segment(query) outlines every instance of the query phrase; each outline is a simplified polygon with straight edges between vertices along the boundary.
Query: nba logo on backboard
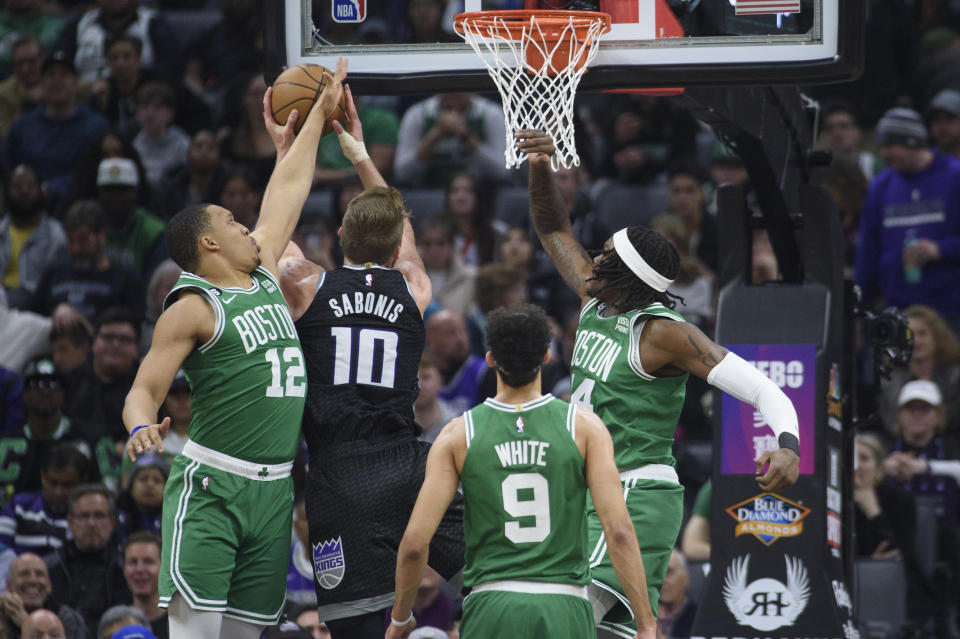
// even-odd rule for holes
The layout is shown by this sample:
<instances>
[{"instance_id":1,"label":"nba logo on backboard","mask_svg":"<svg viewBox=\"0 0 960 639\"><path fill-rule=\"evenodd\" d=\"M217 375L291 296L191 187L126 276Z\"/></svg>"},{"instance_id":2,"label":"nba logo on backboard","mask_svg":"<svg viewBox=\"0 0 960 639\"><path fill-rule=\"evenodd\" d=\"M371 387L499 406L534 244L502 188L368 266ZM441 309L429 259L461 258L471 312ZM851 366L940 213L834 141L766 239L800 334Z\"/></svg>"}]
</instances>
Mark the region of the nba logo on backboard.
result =
<instances>
[{"instance_id":1,"label":"nba logo on backboard","mask_svg":"<svg viewBox=\"0 0 960 639\"><path fill-rule=\"evenodd\" d=\"M312 554L316 578L321 587L327 590L335 588L342 580L345 570L345 564L341 536L334 540L329 540L322 543L313 545L313 550Z\"/></svg>"},{"instance_id":2,"label":"nba logo on backboard","mask_svg":"<svg viewBox=\"0 0 960 639\"><path fill-rule=\"evenodd\" d=\"M364 21L366 17L366 0L334 0L332 4L332 17L335 22L346 23L358 23Z\"/></svg>"}]
</instances>

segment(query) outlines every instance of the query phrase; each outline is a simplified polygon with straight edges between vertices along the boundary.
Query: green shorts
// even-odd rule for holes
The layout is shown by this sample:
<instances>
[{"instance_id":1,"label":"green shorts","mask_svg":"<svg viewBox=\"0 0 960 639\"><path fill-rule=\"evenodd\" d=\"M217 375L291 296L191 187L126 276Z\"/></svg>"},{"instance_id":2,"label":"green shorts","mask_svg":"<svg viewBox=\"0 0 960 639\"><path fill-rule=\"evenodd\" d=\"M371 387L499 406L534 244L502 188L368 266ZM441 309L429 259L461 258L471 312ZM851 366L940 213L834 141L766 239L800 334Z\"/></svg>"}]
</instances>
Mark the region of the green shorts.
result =
<instances>
[{"instance_id":1,"label":"green shorts","mask_svg":"<svg viewBox=\"0 0 960 639\"><path fill-rule=\"evenodd\" d=\"M642 556L651 608L655 617L658 610L659 592L664 580L671 553L676 543L683 517L683 489L681 485L658 480L640 479L631 479L623 482L625 501L635 528ZM588 497L588 531L592 587L604 589L616 595L620 603L610 610L598 627L624 637L632 638L637 631L633 613L617 579L608 553L601 523L590 499Z\"/></svg>"},{"instance_id":2,"label":"green shorts","mask_svg":"<svg viewBox=\"0 0 960 639\"><path fill-rule=\"evenodd\" d=\"M459 635L464 639L501 639L505 637L564 639L584 639L596 637L592 608L588 600L582 597L564 594L535 594L500 591L472 592L464 601L463 618Z\"/></svg>"},{"instance_id":3,"label":"green shorts","mask_svg":"<svg viewBox=\"0 0 960 639\"><path fill-rule=\"evenodd\" d=\"M280 619L286 595L286 577L290 559L293 496L289 465L258 466L205 449L186 449L173 460L165 490L162 525L162 559L159 579L160 607L167 607L175 593L180 592L192 609L222 612L226 616L261 625L276 624Z\"/></svg>"}]
</instances>

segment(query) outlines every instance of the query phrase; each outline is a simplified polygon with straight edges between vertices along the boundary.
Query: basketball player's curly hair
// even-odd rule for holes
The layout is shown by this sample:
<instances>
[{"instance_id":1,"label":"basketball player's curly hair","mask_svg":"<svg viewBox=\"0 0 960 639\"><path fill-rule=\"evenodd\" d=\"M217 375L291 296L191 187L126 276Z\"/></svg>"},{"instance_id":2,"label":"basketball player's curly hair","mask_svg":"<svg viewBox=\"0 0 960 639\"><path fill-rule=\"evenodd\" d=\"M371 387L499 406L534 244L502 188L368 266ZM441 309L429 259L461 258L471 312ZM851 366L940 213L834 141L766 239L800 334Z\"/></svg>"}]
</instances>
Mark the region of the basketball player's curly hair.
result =
<instances>
[{"instance_id":1,"label":"basketball player's curly hair","mask_svg":"<svg viewBox=\"0 0 960 639\"><path fill-rule=\"evenodd\" d=\"M625 264L615 249L611 248L601 250L602 260L594 267L593 276L587 280L602 282L602 286L594 293L594 297L608 291L619 296L613 296L615 305L623 312L639 309L654 303L659 303L668 308L674 309L678 300L682 303L683 299L670 293L657 291L642 280ZM642 226L633 226L628 228L627 234L630 241L649 266L665 277L672 280L676 278L680 267L680 258L674 246L658 233Z\"/></svg>"},{"instance_id":2,"label":"basketball player's curly hair","mask_svg":"<svg viewBox=\"0 0 960 639\"><path fill-rule=\"evenodd\" d=\"M488 347L491 352L497 372L505 384L511 387L518 388L529 384L535 380L551 340L551 333L546 314L540 307L530 304L521 304L496 309L487 316L486 327L486 335Z\"/></svg>"}]
</instances>

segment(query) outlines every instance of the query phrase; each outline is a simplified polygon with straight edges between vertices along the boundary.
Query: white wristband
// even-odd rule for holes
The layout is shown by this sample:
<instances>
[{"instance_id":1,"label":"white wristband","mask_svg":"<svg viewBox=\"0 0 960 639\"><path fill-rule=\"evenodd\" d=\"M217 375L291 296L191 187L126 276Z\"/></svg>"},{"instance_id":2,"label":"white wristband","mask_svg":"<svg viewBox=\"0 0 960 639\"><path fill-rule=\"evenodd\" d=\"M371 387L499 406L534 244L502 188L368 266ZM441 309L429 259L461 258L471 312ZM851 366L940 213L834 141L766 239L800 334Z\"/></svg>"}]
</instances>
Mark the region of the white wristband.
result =
<instances>
[{"instance_id":1,"label":"white wristband","mask_svg":"<svg viewBox=\"0 0 960 639\"><path fill-rule=\"evenodd\" d=\"M412 610L407 619L401 622L397 620L391 616L391 624L398 627L403 627L410 623L411 620L413 620L413 615Z\"/></svg>"},{"instance_id":2,"label":"white wristband","mask_svg":"<svg viewBox=\"0 0 960 639\"><path fill-rule=\"evenodd\" d=\"M342 151L347 159L355 166L364 160L370 158L363 142L357 140L345 130L338 135L339 140Z\"/></svg>"},{"instance_id":3,"label":"white wristband","mask_svg":"<svg viewBox=\"0 0 960 639\"><path fill-rule=\"evenodd\" d=\"M728 352L718 365L713 367L707 377L708 383L753 406L758 410L779 439L780 435L785 433L793 436L799 441L798 418L793 404L780 388L756 368L732 352Z\"/></svg>"}]
</instances>

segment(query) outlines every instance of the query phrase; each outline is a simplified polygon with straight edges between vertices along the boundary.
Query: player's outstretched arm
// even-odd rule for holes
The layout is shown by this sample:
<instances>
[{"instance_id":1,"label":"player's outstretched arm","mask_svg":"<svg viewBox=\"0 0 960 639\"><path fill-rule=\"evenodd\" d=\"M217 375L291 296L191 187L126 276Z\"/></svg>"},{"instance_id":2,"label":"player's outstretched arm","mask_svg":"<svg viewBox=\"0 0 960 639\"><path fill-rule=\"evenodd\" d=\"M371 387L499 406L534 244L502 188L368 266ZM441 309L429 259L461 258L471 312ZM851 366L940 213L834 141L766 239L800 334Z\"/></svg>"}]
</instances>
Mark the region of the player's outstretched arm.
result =
<instances>
[{"instance_id":1,"label":"player's outstretched arm","mask_svg":"<svg viewBox=\"0 0 960 639\"><path fill-rule=\"evenodd\" d=\"M257 225L252 233L261 247L261 261L264 266L276 275L276 263L291 237L311 187L319 141L327 117L332 114L342 95L342 84L347 72L347 59L339 58L335 75L325 73L326 81L323 91L308 113L299 132L289 145L289 149L284 154L282 147L288 139L285 134L278 138L270 104L271 90L264 96L264 120L277 148L279 158L265 190Z\"/></svg>"},{"instance_id":2,"label":"player's outstretched arm","mask_svg":"<svg viewBox=\"0 0 960 639\"><path fill-rule=\"evenodd\" d=\"M763 454L757 461L757 481L762 489L775 492L791 487L799 477L799 433L797 413L791 401L780 388L753 366L735 354L716 344L692 324L665 320L647 322L640 340L640 360L647 371L670 370L686 371L699 377L719 389L756 408L777 437L780 448ZM769 464L768 471L762 471Z\"/></svg>"},{"instance_id":3,"label":"player's outstretched arm","mask_svg":"<svg viewBox=\"0 0 960 639\"><path fill-rule=\"evenodd\" d=\"M371 159L364 144L361 120L358 115L349 85L344 85L346 130L339 122L333 122L333 127L338 136L339 141L343 154L356 168L362 184L366 188L388 185Z\"/></svg>"},{"instance_id":4,"label":"player's outstretched arm","mask_svg":"<svg viewBox=\"0 0 960 639\"><path fill-rule=\"evenodd\" d=\"M634 527L625 503L622 488L614 458L612 439L602 421L591 412L578 407L576 421L576 439L584 454L588 487L602 525L609 553L616 575L628 599L637 622L639 638L652 639L656 636L656 622L650 604L643 562Z\"/></svg>"},{"instance_id":5,"label":"player's outstretched arm","mask_svg":"<svg viewBox=\"0 0 960 639\"><path fill-rule=\"evenodd\" d=\"M393 266L395 270L400 271L410 286L413 296L422 315L432 299L432 285L416 245L415 235L409 215L404 220L402 237L400 249L397 259Z\"/></svg>"},{"instance_id":6,"label":"player's outstretched arm","mask_svg":"<svg viewBox=\"0 0 960 639\"><path fill-rule=\"evenodd\" d=\"M520 130L515 133L519 150L528 154L530 175L529 185L531 218L540 242L565 282L580 298L582 303L588 302L587 281L593 274L593 261L574 235L565 205L554 180L550 159L554 152L554 145L549 135L539 130Z\"/></svg>"},{"instance_id":7,"label":"player's outstretched arm","mask_svg":"<svg viewBox=\"0 0 960 639\"><path fill-rule=\"evenodd\" d=\"M158 412L182 363L198 343L202 343L212 336L215 323L213 311L209 304L196 294L186 294L162 313L156 325L150 350L141 363L131 389L127 395L122 414L125 427L131 436L126 446L126 453L132 461L155 446L158 452L163 452L162 441L171 425L169 416L157 424Z\"/></svg>"},{"instance_id":8,"label":"player's outstretched arm","mask_svg":"<svg viewBox=\"0 0 960 639\"><path fill-rule=\"evenodd\" d=\"M392 620L386 631L386 639L400 639L409 635L416 626L412 616L412 608L427 560L430 542L456 492L460 479L459 468L465 455L464 419L458 417L445 426L431 447L427 460L424 481L399 547L396 574L395 597L392 612Z\"/></svg>"}]
</instances>

